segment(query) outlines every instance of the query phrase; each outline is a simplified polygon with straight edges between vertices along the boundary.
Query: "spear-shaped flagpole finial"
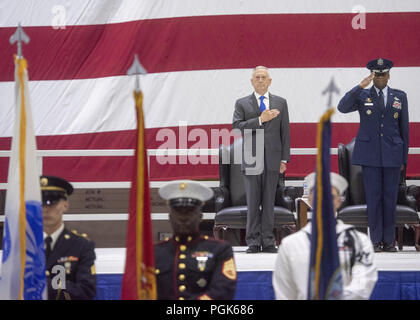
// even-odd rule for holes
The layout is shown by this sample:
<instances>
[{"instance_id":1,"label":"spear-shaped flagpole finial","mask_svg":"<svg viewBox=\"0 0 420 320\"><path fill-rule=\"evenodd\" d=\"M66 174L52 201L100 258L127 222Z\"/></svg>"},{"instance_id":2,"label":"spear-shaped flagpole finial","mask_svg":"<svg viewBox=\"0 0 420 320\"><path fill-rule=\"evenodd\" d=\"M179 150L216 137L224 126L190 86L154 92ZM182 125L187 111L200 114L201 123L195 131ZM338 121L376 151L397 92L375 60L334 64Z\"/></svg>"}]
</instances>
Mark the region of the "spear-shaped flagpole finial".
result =
<instances>
[{"instance_id":1,"label":"spear-shaped flagpole finial","mask_svg":"<svg viewBox=\"0 0 420 320\"><path fill-rule=\"evenodd\" d=\"M334 81L334 78L332 77L330 82L327 87L322 93L322 95L328 94L328 97L327 108L331 108L332 106L332 98L334 93L338 94L340 93L339 89L336 85Z\"/></svg>"},{"instance_id":2,"label":"spear-shaped flagpole finial","mask_svg":"<svg viewBox=\"0 0 420 320\"><path fill-rule=\"evenodd\" d=\"M17 52L18 58L22 58L22 41L27 44L28 42L29 44L30 39L23 30L21 23L19 23L17 29L14 34L10 37L10 43L13 44L16 42L17 42Z\"/></svg>"},{"instance_id":3,"label":"spear-shaped flagpole finial","mask_svg":"<svg viewBox=\"0 0 420 320\"><path fill-rule=\"evenodd\" d=\"M136 75L135 90L137 92L141 91L140 90L140 84L139 75L142 74L147 74L147 72L145 68L143 67L138 58L137 54L135 54L134 61L130 68L128 69L127 74L128 75Z\"/></svg>"}]
</instances>

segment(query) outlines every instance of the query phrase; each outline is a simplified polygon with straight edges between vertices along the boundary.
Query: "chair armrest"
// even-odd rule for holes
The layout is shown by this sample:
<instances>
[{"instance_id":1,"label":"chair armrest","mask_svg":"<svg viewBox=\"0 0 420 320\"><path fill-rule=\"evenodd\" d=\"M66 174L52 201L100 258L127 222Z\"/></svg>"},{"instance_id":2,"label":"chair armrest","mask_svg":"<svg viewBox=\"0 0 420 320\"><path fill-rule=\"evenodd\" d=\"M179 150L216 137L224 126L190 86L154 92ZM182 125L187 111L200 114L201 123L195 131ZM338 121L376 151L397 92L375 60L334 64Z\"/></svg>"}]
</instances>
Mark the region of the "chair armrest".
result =
<instances>
[{"instance_id":1,"label":"chair armrest","mask_svg":"<svg viewBox=\"0 0 420 320\"><path fill-rule=\"evenodd\" d=\"M214 193L215 212L217 213L218 212L225 208L230 206L230 193L229 189L225 186L220 186L222 187L217 187L213 189Z\"/></svg>"},{"instance_id":2,"label":"chair armrest","mask_svg":"<svg viewBox=\"0 0 420 320\"><path fill-rule=\"evenodd\" d=\"M350 206L349 194L349 190L347 189L344 193L343 195L342 202L340 206L337 210L338 213L341 209L342 209L348 206Z\"/></svg>"},{"instance_id":3,"label":"chair armrest","mask_svg":"<svg viewBox=\"0 0 420 320\"><path fill-rule=\"evenodd\" d=\"M296 210L295 205L295 200L298 196L298 189L294 187L287 187L279 185L278 184L276 192L275 205L278 206L283 207L293 212L294 211Z\"/></svg>"},{"instance_id":4,"label":"chair armrest","mask_svg":"<svg viewBox=\"0 0 420 320\"><path fill-rule=\"evenodd\" d=\"M417 202L416 197L419 195L420 191L419 187L414 185L407 186L403 185L400 185L399 189L398 198L398 204L404 205L408 206L417 211Z\"/></svg>"}]
</instances>

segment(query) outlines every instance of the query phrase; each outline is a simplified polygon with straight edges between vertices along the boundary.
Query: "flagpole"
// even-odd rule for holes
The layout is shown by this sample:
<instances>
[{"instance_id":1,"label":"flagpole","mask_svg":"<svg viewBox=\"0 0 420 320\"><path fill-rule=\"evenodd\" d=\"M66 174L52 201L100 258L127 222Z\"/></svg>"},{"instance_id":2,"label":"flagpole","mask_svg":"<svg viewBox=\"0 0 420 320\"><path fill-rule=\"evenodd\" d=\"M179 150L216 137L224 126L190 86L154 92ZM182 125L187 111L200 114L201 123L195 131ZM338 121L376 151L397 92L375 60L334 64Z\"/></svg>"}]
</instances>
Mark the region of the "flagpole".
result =
<instances>
[{"instance_id":1,"label":"flagpole","mask_svg":"<svg viewBox=\"0 0 420 320\"><path fill-rule=\"evenodd\" d=\"M18 74L20 90L20 105L19 138L19 170L20 174L19 177L20 187L19 194L20 192L19 207L19 229L20 251L20 271L21 269L20 279L19 300L23 300L24 286L24 273L26 258L25 256L26 252L26 219L25 196L25 180L26 172L25 168L26 150L26 114L24 84L24 75L26 68L26 61L23 57L22 52L22 42L27 44L30 39L24 32L20 23L19 23L16 31L10 38L10 42L12 45L17 42L17 53L16 60L18 64Z\"/></svg>"},{"instance_id":2,"label":"flagpole","mask_svg":"<svg viewBox=\"0 0 420 320\"><path fill-rule=\"evenodd\" d=\"M136 146L130 195L129 221L127 229L126 262L121 295L122 299L156 299L156 280L155 276L153 246L151 226L151 213L149 183L146 156L146 151L144 135L145 129L144 124L143 101L143 94L140 88L140 75L147 73L139 61L137 55L135 55L134 61L127 73L129 75L135 75L135 89L133 93L135 101L137 125L136 138Z\"/></svg>"},{"instance_id":3,"label":"flagpole","mask_svg":"<svg viewBox=\"0 0 420 320\"><path fill-rule=\"evenodd\" d=\"M317 125L317 141L316 178L314 192L314 210L312 218L311 235L310 258L308 290L308 294L307 298L311 300L340 299L342 295L342 278L336 236L336 221L334 215L334 208L331 195L331 189L330 174L331 170L330 161L331 133L331 117L336 109L330 107L322 116Z\"/></svg>"},{"instance_id":4,"label":"flagpole","mask_svg":"<svg viewBox=\"0 0 420 320\"><path fill-rule=\"evenodd\" d=\"M46 299L45 255L43 245L42 208L38 168L36 164L36 142L29 97L27 64L22 52L22 43L29 43L29 38L23 30L20 23L10 39L11 44L17 44L17 53L14 57L15 71L15 117L7 182L8 182L5 205L5 215L0 293L0 299L27 300Z\"/></svg>"}]
</instances>

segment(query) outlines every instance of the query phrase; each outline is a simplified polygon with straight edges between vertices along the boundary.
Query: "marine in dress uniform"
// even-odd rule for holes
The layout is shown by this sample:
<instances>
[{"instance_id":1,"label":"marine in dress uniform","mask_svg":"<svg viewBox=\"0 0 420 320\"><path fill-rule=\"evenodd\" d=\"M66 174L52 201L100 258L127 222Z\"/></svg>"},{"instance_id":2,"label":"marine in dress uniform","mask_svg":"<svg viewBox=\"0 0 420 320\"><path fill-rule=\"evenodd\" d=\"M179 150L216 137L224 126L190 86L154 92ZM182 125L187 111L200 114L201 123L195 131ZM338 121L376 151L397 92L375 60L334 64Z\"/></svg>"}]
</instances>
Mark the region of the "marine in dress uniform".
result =
<instances>
[{"instance_id":1,"label":"marine in dress uniform","mask_svg":"<svg viewBox=\"0 0 420 320\"><path fill-rule=\"evenodd\" d=\"M338 250L343 282L343 293L341 298L345 300L362 299L369 299L377 280L377 271L372 243L366 234L359 232L351 225L345 224L341 221L337 219L336 229ZM276 299L281 300L303 300L307 299L308 282L308 273L310 261L310 239L312 228L310 221L306 226L297 232L283 239L279 249L274 268L272 281ZM331 173L330 176L334 208L336 210L341 205L342 197L341 197L348 185L346 179L335 173ZM309 201L312 202L315 179L315 174L313 173L304 178L310 190Z\"/></svg>"},{"instance_id":2,"label":"marine in dress uniform","mask_svg":"<svg viewBox=\"0 0 420 320\"><path fill-rule=\"evenodd\" d=\"M68 208L68 196L72 194L73 188L71 184L62 178L51 176L41 176L40 181L42 194L43 208L43 214L44 236L46 260L46 271L48 286L48 299L53 300L78 300L93 299L96 294L96 275L94 262L95 260L94 243L88 239L87 234L79 234L74 230L70 231L66 229L62 220L62 215ZM65 279L62 283L60 275L62 275L61 270L65 270ZM60 266L64 268L55 267Z\"/></svg>"},{"instance_id":3,"label":"marine in dress uniform","mask_svg":"<svg viewBox=\"0 0 420 320\"><path fill-rule=\"evenodd\" d=\"M159 190L160 196L169 202L170 209L169 218L174 233L173 237L155 245L155 262L158 298L162 300L183 299L217 300L234 298L236 285L236 268L231 245L227 242L216 240L207 236L199 235L199 224L202 217L201 206L213 196L213 191L197 182L188 181L175 181L166 185Z\"/></svg>"},{"instance_id":4,"label":"marine in dress uniform","mask_svg":"<svg viewBox=\"0 0 420 320\"><path fill-rule=\"evenodd\" d=\"M358 111L360 116L360 126L356 138L352 159L352 164L362 166L366 198L370 236L376 252L382 251L393 252L397 251L394 245L395 235L395 214L397 201L400 172L407 163L409 140L409 124L408 105L406 93L400 90L388 87L387 84L390 77L389 72L393 65L392 61L380 58L368 62L367 67L371 72L370 76L364 79L361 83L345 94L339 103L338 110L344 113ZM373 79L374 85L369 89L365 89Z\"/></svg>"}]
</instances>

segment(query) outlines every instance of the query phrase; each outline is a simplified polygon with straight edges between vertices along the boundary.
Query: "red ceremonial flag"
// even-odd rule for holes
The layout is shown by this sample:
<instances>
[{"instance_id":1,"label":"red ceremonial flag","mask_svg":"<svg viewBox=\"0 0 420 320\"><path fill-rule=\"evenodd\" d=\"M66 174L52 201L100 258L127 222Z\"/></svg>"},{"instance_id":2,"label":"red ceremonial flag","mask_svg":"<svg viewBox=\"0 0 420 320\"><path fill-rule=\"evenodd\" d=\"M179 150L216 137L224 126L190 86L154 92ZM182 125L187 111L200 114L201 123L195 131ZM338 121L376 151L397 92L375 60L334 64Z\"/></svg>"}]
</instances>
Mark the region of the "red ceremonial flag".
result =
<instances>
[{"instance_id":1,"label":"red ceremonial flag","mask_svg":"<svg viewBox=\"0 0 420 320\"><path fill-rule=\"evenodd\" d=\"M144 120L142 106L143 96L141 91L138 92L134 91L137 120L136 146L131 186L128 224L127 227L125 271L123 277L121 298L124 300L153 300L157 298L154 262L154 248L152 238L151 211L148 171L144 134Z\"/></svg>"}]
</instances>

